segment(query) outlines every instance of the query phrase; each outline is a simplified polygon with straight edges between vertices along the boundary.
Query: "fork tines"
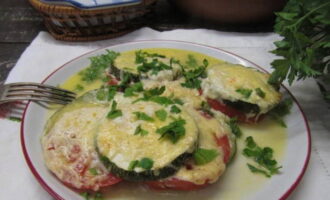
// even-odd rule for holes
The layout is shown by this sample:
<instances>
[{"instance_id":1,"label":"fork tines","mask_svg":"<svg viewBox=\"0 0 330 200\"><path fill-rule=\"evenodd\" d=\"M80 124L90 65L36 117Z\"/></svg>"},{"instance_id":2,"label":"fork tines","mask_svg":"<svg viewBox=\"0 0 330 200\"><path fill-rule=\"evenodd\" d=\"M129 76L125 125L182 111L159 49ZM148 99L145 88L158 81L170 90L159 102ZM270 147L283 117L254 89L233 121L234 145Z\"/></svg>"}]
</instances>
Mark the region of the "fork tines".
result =
<instances>
[{"instance_id":1,"label":"fork tines","mask_svg":"<svg viewBox=\"0 0 330 200\"><path fill-rule=\"evenodd\" d=\"M8 84L6 99L11 100L24 100L41 101L51 103L66 104L70 102L75 99L76 94L70 91L52 86L48 85L26 82L22 82L24 83L14 83Z\"/></svg>"}]
</instances>

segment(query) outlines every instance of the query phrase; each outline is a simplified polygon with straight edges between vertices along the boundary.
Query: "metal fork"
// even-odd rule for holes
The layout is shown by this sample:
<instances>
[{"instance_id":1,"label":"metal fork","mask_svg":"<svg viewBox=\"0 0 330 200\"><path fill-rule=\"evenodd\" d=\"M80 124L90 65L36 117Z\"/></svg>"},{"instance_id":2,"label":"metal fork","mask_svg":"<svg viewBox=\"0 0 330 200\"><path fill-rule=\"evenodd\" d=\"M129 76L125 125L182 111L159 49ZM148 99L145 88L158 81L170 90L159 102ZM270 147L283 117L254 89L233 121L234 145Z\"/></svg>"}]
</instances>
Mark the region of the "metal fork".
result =
<instances>
[{"instance_id":1,"label":"metal fork","mask_svg":"<svg viewBox=\"0 0 330 200\"><path fill-rule=\"evenodd\" d=\"M28 82L20 82L18 83L12 83L8 84L0 85L0 104L11 102L22 101L27 100L44 102L58 104L66 104L70 102L75 99L76 95L74 92L56 87L48 85L36 83Z\"/></svg>"}]
</instances>

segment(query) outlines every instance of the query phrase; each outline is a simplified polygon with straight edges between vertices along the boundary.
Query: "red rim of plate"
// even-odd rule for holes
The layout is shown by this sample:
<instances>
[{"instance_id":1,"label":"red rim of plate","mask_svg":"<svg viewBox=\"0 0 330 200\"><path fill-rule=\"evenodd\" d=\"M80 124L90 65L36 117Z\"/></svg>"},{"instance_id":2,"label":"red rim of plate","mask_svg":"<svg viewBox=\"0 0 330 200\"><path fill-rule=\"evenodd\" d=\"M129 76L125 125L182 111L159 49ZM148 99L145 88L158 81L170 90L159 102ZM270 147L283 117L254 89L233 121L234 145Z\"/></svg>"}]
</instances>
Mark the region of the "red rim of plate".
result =
<instances>
[{"instance_id":1,"label":"red rim of plate","mask_svg":"<svg viewBox=\"0 0 330 200\"><path fill-rule=\"evenodd\" d=\"M206 47L218 51L226 53L239 58L248 62L259 68L259 69L268 73L270 73L258 65L240 56L228 51L218 48L207 45L191 42L172 40L138 40L140 41L135 41L123 43L97 49L86 53L67 62L55 70L46 77L42 82L43 83L46 81L58 71L63 68L68 64L74 61L79 59L84 56L103 49L106 49L117 46L120 46L124 44L131 44L145 42L165 42L182 43L194 45L202 47ZM310 159L311 149L311 134L310 130L306 116L297 100L289 90L288 88L283 85L281 85L289 94L295 103L298 107L303 117L307 133L308 144L307 149L307 153L303 167L297 178L291 186L287 190L278 200L284 200L288 198L291 193L295 190L302 178L307 168ZM25 120L26 112L31 102L29 101L25 109L24 110L21 125L21 132L20 136L21 140L21 147L26 161L31 171L37 180L44 189L52 196L57 200L65 200L64 198L50 187L42 178L34 166L29 156L25 145L24 134L24 124Z\"/></svg>"}]
</instances>

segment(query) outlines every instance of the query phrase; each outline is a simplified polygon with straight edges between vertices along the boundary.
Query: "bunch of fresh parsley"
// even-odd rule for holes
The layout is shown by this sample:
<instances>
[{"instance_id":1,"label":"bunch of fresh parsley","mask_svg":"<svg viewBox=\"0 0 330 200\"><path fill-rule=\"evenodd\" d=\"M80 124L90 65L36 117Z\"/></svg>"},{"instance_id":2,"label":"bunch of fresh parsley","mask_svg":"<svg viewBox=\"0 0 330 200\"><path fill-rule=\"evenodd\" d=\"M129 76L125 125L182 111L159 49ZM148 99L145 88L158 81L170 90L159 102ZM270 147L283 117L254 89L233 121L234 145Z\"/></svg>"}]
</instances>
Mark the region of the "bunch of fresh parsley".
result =
<instances>
[{"instance_id":1,"label":"bunch of fresh parsley","mask_svg":"<svg viewBox=\"0 0 330 200\"><path fill-rule=\"evenodd\" d=\"M274 84L278 84L287 79L290 85L296 80L304 79L308 77L318 78L319 77L328 77L328 85L330 82L329 74L330 58L330 0L289 0L283 11L276 13L277 17L274 31L283 37L283 39L274 43L277 48L271 52L281 57L280 59L277 59L272 62L272 66L274 70L269 80L270 83ZM324 91L325 97L330 101L330 91Z\"/></svg>"}]
</instances>

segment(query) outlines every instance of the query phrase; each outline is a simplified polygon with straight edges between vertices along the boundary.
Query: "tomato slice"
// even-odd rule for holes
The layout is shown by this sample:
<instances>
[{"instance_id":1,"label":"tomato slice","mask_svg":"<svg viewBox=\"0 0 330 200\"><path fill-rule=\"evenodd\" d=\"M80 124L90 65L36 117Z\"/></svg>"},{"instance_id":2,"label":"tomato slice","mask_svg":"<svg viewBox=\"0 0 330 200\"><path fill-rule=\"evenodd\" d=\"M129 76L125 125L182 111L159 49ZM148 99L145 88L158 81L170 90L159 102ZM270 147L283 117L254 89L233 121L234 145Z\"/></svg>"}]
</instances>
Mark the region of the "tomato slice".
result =
<instances>
[{"instance_id":1,"label":"tomato slice","mask_svg":"<svg viewBox=\"0 0 330 200\"><path fill-rule=\"evenodd\" d=\"M216 138L217 145L223 149L224 155L224 159L223 157L224 163L228 164L227 163L229 162L231 154L231 149L229 139L227 135L225 135L220 138Z\"/></svg>"},{"instance_id":2,"label":"tomato slice","mask_svg":"<svg viewBox=\"0 0 330 200\"><path fill-rule=\"evenodd\" d=\"M65 179L60 180L67 186L76 190L84 191L86 190L93 191L97 191L101 189L102 188L108 187L112 185L116 184L122 181L122 179L117 177L110 173L96 181L93 185L86 183L89 181L85 180L81 180L81 186L79 187L76 186L73 182L75 178L74 175L69 172L66 172L65 177Z\"/></svg>"},{"instance_id":3,"label":"tomato slice","mask_svg":"<svg viewBox=\"0 0 330 200\"><path fill-rule=\"evenodd\" d=\"M211 108L212 108L223 113L228 116L232 118L235 117L239 122L254 123L255 123L263 119L264 117L264 115L259 116L258 119L256 116L248 118L245 113L242 112L232 107L222 103L219 101L214 99L208 98L207 97L207 101Z\"/></svg>"},{"instance_id":4,"label":"tomato slice","mask_svg":"<svg viewBox=\"0 0 330 200\"><path fill-rule=\"evenodd\" d=\"M170 189L177 190L188 191L201 189L208 185L207 180L204 184L198 185L188 181L182 180L175 178L170 178L172 179L168 179L161 181L150 181L145 183L150 187L150 188L158 190L166 190Z\"/></svg>"}]
</instances>

